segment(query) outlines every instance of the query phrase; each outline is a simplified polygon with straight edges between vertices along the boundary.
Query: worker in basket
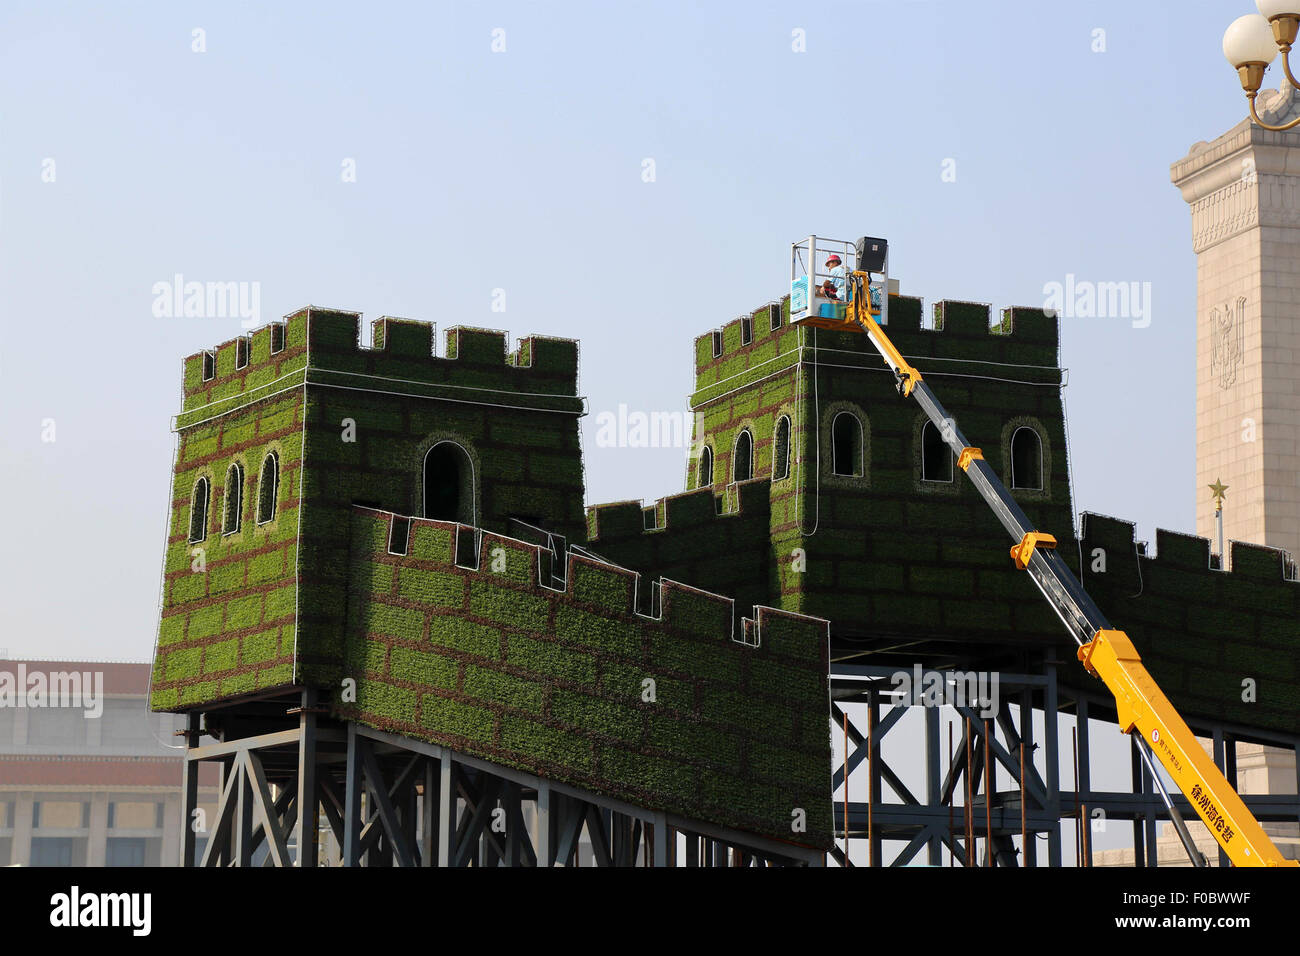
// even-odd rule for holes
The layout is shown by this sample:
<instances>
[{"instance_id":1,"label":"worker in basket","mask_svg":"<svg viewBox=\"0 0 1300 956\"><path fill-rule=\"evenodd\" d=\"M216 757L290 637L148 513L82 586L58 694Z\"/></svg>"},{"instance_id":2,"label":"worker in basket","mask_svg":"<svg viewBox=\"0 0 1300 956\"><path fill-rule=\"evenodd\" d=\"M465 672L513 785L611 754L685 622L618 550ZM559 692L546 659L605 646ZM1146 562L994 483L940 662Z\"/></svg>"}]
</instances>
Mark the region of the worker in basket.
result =
<instances>
[{"instance_id":1,"label":"worker in basket","mask_svg":"<svg viewBox=\"0 0 1300 956\"><path fill-rule=\"evenodd\" d=\"M846 301L846 272L840 257L836 254L832 253L826 261L826 266L830 271L831 278L823 282L821 291L823 296L832 300L840 302Z\"/></svg>"},{"instance_id":2,"label":"worker in basket","mask_svg":"<svg viewBox=\"0 0 1300 956\"><path fill-rule=\"evenodd\" d=\"M840 257L836 254L832 253L825 262L830 271L831 278L824 281L820 289L820 294L825 298L838 302L852 302L852 285L847 283L847 274ZM881 292L879 287L869 286L869 312L874 315L879 315L881 311Z\"/></svg>"}]
</instances>

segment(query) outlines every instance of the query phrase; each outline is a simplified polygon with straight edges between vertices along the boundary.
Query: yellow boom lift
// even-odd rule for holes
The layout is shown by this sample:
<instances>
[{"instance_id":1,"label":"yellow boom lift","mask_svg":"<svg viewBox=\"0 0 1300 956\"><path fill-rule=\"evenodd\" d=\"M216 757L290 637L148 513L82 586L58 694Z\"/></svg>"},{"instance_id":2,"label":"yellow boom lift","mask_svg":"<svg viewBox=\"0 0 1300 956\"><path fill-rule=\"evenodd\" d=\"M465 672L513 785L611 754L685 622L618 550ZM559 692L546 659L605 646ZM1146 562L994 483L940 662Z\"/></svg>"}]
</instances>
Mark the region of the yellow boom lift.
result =
<instances>
[{"instance_id":1,"label":"yellow boom lift","mask_svg":"<svg viewBox=\"0 0 1300 956\"><path fill-rule=\"evenodd\" d=\"M1056 551L1056 538L1035 529L976 446L971 446L918 372L890 341L877 318L888 308L887 241L864 237L855 244L855 268L836 261L832 278L818 287L816 236L795 245L792 263L807 255L808 261L792 273L791 317L798 324L864 333L894 374L900 396L915 399L957 457L958 463L1015 542L1009 553L1017 568L1027 572L1079 645L1077 655L1086 670L1103 681L1115 698L1119 726L1124 733L1133 735L1193 864L1206 866L1151 760L1155 755L1235 866L1298 866L1300 862L1284 858L1147 671L1127 634L1112 626ZM872 273L881 273L882 281L873 287Z\"/></svg>"}]
</instances>

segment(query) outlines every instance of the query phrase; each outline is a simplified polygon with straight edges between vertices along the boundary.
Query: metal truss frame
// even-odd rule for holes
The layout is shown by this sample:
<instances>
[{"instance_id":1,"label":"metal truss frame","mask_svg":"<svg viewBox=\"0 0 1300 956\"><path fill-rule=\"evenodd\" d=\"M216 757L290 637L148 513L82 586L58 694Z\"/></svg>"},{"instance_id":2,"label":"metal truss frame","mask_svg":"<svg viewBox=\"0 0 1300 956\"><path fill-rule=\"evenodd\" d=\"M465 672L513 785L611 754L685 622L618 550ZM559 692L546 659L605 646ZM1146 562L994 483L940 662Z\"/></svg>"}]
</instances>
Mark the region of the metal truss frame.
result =
<instances>
[{"instance_id":1,"label":"metal truss frame","mask_svg":"<svg viewBox=\"0 0 1300 956\"><path fill-rule=\"evenodd\" d=\"M845 853L852 840L866 840L868 866L910 865L924 849L928 865L942 865L944 846L950 851L950 864L965 866L1040 866L1039 838L1046 840L1046 866L1062 866L1065 822L1074 823L1075 857L1082 866L1092 865L1089 815L1099 809L1108 819L1133 822L1136 866L1156 866L1156 823L1170 818L1136 749L1131 755L1132 792L1107 792L1092 789L1089 719L1113 719L1113 704L1101 696L1071 692L1064 696L1058 687L1055 664L1047 660L1041 674L999 674L1000 695L1020 705L1017 715L1002 706L988 719L974 706L953 708L962 719L960 739L949 755L941 752L939 708L924 707L923 742L909 741L909 752L923 751L925 799L914 796L895 768L881 758L881 743L914 704L897 699L892 679L901 670L912 674L909 667L839 663L831 665L832 733L846 739L845 760L832 772L836 845L830 855L841 865L857 865ZM1235 788L1237 779L1234 741L1253 742L1293 750L1300 759L1300 738L1223 723L1188 722L1197 734L1213 740L1214 759ZM1300 822L1300 794L1243 796L1244 800L1260 822ZM1073 713L1077 719L1075 752L1071 756L1078 789L1062 789L1058 714ZM845 800L844 781L865 762L867 800ZM866 704L866 731L850 719L843 704ZM1170 794L1184 818L1196 818L1186 798L1174 790ZM1045 740L1035 743L1034 711L1041 712ZM903 842L903 848L886 859L885 842ZM1032 756L1041 745L1043 754L1041 774ZM955 668L925 668L924 673L950 674Z\"/></svg>"},{"instance_id":2,"label":"metal truss frame","mask_svg":"<svg viewBox=\"0 0 1300 956\"><path fill-rule=\"evenodd\" d=\"M432 744L351 722L330 722L309 688L300 695L259 702L263 715L279 712L282 718L253 720L238 706L189 715L185 736L183 866L572 866L582 864L580 848L588 845L596 866L821 866L825 858L820 851L641 807ZM213 820L203 820L197 804L198 765L209 760L221 766L220 796ZM320 819L342 849L330 859L323 858ZM200 746L204 716L218 727L218 742ZM208 837L201 859L195 853L200 828Z\"/></svg>"}]
</instances>

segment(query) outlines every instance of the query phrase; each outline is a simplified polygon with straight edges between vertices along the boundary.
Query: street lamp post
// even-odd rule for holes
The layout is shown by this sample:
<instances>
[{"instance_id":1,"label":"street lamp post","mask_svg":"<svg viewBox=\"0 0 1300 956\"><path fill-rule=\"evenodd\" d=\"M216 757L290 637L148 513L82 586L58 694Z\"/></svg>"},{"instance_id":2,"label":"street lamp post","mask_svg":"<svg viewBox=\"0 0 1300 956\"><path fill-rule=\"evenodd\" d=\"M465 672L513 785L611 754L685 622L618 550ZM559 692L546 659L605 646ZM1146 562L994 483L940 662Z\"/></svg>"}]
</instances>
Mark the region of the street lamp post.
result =
<instances>
[{"instance_id":1,"label":"street lamp post","mask_svg":"<svg viewBox=\"0 0 1300 956\"><path fill-rule=\"evenodd\" d=\"M1275 131L1287 130L1300 125L1300 117L1283 125L1271 125L1262 121L1256 110L1256 99L1266 69L1280 53L1286 78L1293 88L1300 89L1290 67L1289 56L1300 29L1300 0L1255 0L1259 13L1240 17L1230 24L1223 37L1223 52L1229 63L1238 71L1239 79L1248 99L1251 117L1261 127Z\"/></svg>"}]
</instances>

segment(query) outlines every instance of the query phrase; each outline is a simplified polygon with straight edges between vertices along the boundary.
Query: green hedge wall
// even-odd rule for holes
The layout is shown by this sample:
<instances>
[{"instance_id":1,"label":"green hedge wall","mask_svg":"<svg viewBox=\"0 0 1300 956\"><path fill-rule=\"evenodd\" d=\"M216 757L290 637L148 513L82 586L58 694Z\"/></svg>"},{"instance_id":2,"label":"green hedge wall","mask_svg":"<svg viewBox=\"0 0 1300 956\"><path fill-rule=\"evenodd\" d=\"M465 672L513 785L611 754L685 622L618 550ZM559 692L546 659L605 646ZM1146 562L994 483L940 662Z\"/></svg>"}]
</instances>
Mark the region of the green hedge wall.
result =
<instances>
[{"instance_id":1,"label":"green hedge wall","mask_svg":"<svg viewBox=\"0 0 1300 956\"><path fill-rule=\"evenodd\" d=\"M951 484L921 480L922 413L916 404L898 397L893 380L864 335L789 326L787 298L779 327L773 331L766 306L752 314L752 341L744 344L740 319L722 326L722 355L714 357L712 332L696 339L695 443L714 449L714 491L735 514L711 524L683 518L657 522L656 530L636 533L634 505L589 508L589 531L602 554L636 568L672 576L696 586L832 620L836 636L913 640L919 638L1036 645L1059 636L1059 624L1028 578L1013 569L1005 532L954 464ZM917 365L961 429L1011 486L1009 438L1020 425L1038 431L1044 452L1044 489L1012 492L1032 520L1065 542L1074 532L1055 319L1034 308L1004 309L995 328L986 305L947 301L935 304L935 330L922 328L920 299L893 296L888 329L891 338ZM863 467L857 475L835 475L832 430L836 413L850 411L862 424ZM755 441L755 481L731 487L733 449L740 430L749 429ZM774 428L783 414L792 418L788 478L773 480ZM699 482L697 458L687 468L688 488ZM1070 564L1078 564L1073 552L1062 548Z\"/></svg>"},{"instance_id":2,"label":"green hedge wall","mask_svg":"<svg viewBox=\"0 0 1300 956\"><path fill-rule=\"evenodd\" d=\"M303 463L302 434L303 399L301 390L253 403L208 422L180 428L173 476L170 526L165 560L163 604L152 681L151 704L154 709L177 710L194 704L292 684L296 630L299 494ZM263 460L272 451L279 460L278 499L273 520L259 524L257 520L258 487ZM238 532L222 533L230 464L239 463L243 469L241 520ZM205 541L189 542L193 489L202 476L210 485Z\"/></svg>"},{"instance_id":3,"label":"green hedge wall","mask_svg":"<svg viewBox=\"0 0 1300 956\"><path fill-rule=\"evenodd\" d=\"M1154 556L1139 551L1132 523L1086 513L1083 522L1084 585L1114 626L1127 632L1153 677L1185 718L1201 718L1300 734L1300 583L1283 576L1289 572L1282 551L1232 542L1229 572L1210 569L1210 542L1206 539L1158 529Z\"/></svg>"},{"instance_id":4,"label":"green hedge wall","mask_svg":"<svg viewBox=\"0 0 1300 956\"><path fill-rule=\"evenodd\" d=\"M635 803L804 845L825 848L831 841L827 623L765 608L755 610L760 646L750 647L731 639L742 628L731 600L686 587L664 584L659 618L635 613L635 574L571 555L566 592L538 586L535 547L485 533L480 542L477 571L456 565L452 524L414 521L408 555L388 554L390 514L356 507L353 511L345 674L357 679L357 703L336 705L339 714L380 728L421 738ZM796 810L803 810L807 832L791 829ZM646 699L647 680L653 680L653 701Z\"/></svg>"}]
</instances>

